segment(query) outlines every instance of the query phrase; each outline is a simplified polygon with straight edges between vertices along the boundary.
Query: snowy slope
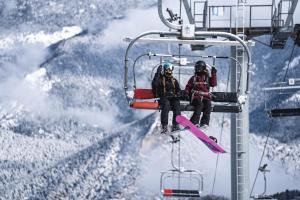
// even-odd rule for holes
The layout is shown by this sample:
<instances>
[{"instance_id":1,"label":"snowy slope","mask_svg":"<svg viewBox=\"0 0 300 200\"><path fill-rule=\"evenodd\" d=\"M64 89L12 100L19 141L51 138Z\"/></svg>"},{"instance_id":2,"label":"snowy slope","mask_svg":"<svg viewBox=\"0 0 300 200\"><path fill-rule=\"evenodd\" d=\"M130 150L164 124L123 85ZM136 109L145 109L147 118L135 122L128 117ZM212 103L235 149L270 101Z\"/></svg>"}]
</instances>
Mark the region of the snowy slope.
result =
<instances>
[{"instance_id":1,"label":"snowy slope","mask_svg":"<svg viewBox=\"0 0 300 200\"><path fill-rule=\"evenodd\" d=\"M99 35L85 34L77 35L82 29L77 26L60 28L52 27L49 21L34 17L25 19L15 18L6 15L6 24L16 23L20 20L25 20L24 27L29 23L36 23L39 28L34 28L19 32L11 25L13 31L1 32L1 55L0 64L2 73L0 81L1 93L0 117L1 136L0 134L1 150L0 196L9 199L52 199L57 198L94 199L116 199L134 196L134 183L138 174L137 164L139 160L136 156L139 149L139 144L153 122L153 116L146 116L132 115L124 99L121 85L119 81L119 67L115 62L111 63L109 57L112 52L98 53L99 44L92 45L93 41L99 39ZM118 8L113 1L100 1L103 6L97 9L100 15L108 11L113 13L104 15L111 19L115 16L120 17L129 7L148 5L145 1L138 3L137 1L121 2ZM28 1L28 6L33 10L43 2ZM66 1L61 4L67 9L73 7L71 3ZM73 14L69 12L60 12L61 16ZM81 2L84 6L88 6L90 2ZM105 26L98 23L100 31ZM61 21L56 16L52 21ZM103 9L112 5L114 9ZM43 33L39 30L48 30ZM123 54L123 49L118 52ZM112 76L117 72L118 76Z\"/></svg>"},{"instance_id":2,"label":"snowy slope","mask_svg":"<svg viewBox=\"0 0 300 200\"><path fill-rule=\"evenodd\" d=\"M103 133L99 133L95 135L83 135L66 140L50 139L45 140L33 138L28 138L7 132L1 134L2 155L1 160L2 171L1 172L1 181L2 185L0 191L1 196L10 199L47 198L49 199L58 198L100 199L117 198L123 198L131 192L126 192L134 182L138 173L136 166L138 160L131 155L136 155L138 150L135 146L139 146L141 139L147 132L140 132L141 127L147 127L152 117L150 116L145 119L120 128L123 131L116 130L115 132Z\"/></svg>"}]
</instances>

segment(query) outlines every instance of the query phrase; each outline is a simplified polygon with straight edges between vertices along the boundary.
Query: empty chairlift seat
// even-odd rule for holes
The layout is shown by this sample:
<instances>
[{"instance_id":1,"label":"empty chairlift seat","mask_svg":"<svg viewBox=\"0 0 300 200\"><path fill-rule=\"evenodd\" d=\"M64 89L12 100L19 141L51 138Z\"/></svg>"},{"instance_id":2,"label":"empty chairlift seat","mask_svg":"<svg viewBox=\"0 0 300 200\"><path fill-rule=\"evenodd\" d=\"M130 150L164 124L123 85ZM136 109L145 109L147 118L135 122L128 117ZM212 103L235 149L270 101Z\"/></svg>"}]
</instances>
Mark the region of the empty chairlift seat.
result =
<instances>
[{"instance_id":1,"label":"empty chairlift seat","mask_svg":"<svg viewBox=\"0 0 300 200\"><path fill-rule=\"evenodd\" d=\"M168 197L200 197L200 194L201 192L197 190L183 190L173 189L175 190L171 189L165 189L161 192L163 192L163 196Z\"/></svg>"},{"instance_id":2,"label":"empty chairlift seat","mask_svg":"<svg viewBox=\"0 0 300 200\"><path fill-rule=\"evenodd\" d=\"M174 169L172 169L161 173L160 186L161 192L164 197L180 197L191 198L200 197L201 194L203 190L203 174L202 174L196 170L185 170L181 171Z\"/></svg>"},{"instance_id":3,"label":"empty chairlift seat","mask_svg":"<svg viewBox=\"0 0 300 200\"><path fill-rule=\"evenodd\" d=\"M271 117L281 117L296 116L300 116L300 108L284 108L280 109L273 109L269 111L268 110L268 115Z\"/></svg>"},{"instance_id":4,"label":"empty chairlift seat","mask_svg":"<svg viewBox=\"0 0 300 200\"><path fill-rule=\"evenodd\" d=\"M289 78L288 81L282 82L273 83L271 86L264 88L263 89L265 96L265 110L266 110L269 117L283 117L296 116L300 116L300 102L298 96L298 95L300 88L300 79Z\"/></svg>"}]
</instances>

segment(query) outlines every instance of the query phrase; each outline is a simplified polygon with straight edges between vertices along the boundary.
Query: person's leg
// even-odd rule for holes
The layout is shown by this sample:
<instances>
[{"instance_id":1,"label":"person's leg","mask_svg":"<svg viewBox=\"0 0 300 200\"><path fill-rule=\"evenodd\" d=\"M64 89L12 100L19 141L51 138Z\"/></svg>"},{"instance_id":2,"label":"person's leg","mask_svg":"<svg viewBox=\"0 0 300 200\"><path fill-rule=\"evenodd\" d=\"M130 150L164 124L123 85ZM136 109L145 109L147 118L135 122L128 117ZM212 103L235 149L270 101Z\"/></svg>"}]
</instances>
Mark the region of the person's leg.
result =
<instances>
[{"instance_id":1,"label":"person's leg","mask_svg":"<svg viewBox=\"0 0 300 200\"><path fill-rule=\"evenodd\" d=\"M180 101L178 100L172 100L171 103L171 105L173 113L172 125L175 127L178 123L176 121L176 116L181 115L180 105Z\"/></svg>"},{"instance_id":2,"label":"person's leg","mask_svg":"<svg viewBox=\"0 0 300 200\"><path fill-rule=\"evenodd\" d=\"M203 106L203 104L201 100L202 99L194 99L192 103L192 104L195 108L194 112L191 118L190 117L190 121L194 124L199 124L200 117Z\"/></svg>"},{"instance_id":3,"label":"person's leg","mask_svg":"<svg viewBox=\"0 0 300 200\"><path fill-rule=\"evenodd\" d=\"M211 110L211 101L209 100L203 100L203 116L202 116L200 124L203 125L209 125Z\"/></svg>"},{"instance_id":4,"label":"person's leg","mask_svg":"<svg viewBox=\"0 0 300 200\"><path fill-rule=\"evenodd\" d=\"M163 127L168 125L168 116L170 109L170 103L168 99L166 98L162 98L160 99L161 113L161 124Z\"/></svg>"}]
</instances>

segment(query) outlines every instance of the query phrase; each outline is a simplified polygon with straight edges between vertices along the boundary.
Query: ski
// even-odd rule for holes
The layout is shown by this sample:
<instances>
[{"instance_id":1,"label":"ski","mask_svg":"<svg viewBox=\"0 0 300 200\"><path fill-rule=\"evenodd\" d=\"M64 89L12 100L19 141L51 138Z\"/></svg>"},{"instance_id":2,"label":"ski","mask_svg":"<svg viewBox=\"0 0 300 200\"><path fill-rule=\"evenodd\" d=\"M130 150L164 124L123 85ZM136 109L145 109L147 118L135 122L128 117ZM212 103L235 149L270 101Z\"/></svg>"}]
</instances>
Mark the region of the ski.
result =
<instances>
[{"instance_id":1,"label":"ski","mask_svg":"<svg viewBox=\"0 0 300 200\"><path fill-rule=\"evenodd\" d=\"M194 124L185 117L181 115L178 115L176 118L177 123L178 123L184 127L188 130L204 143L209 149L215 153L225 153L227 152L212 139L208 136L201 130L197 128Z\"/></svg>"}]
</instances>

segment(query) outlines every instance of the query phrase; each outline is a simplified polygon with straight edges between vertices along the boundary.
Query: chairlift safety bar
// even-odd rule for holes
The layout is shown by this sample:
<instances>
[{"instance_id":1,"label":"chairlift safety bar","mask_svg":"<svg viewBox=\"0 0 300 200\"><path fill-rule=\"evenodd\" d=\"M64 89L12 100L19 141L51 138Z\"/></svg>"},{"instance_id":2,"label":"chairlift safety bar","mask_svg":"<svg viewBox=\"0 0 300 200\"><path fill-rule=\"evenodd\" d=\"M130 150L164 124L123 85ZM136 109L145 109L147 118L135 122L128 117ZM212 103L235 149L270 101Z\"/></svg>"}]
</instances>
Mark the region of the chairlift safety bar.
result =
<instances>
[{"instance_id":1,"label":"chairlift safety bar","mask_svg":"<svg viewBox=\"0 0 300 200\"><path fill-rule=\"evenodd\" d=\"M180 42L175 38L142 38L138 41L141 42L153 42L160 43L164 42L169 43L174 43L178 44L178 43L182 44L186 44L203 45L218 45L235 46L241 46L242 44L236 41L220 40L180 40ZM132 41L134 39L130 38L126 38L125 41L128 42Z\"/></svg>"},{"instance_id":2,"label":"chairlift safety bar","mask_svg":"<svg viewBox=\"0 0 300 200\"><path fill-rule=\"evenodd\" d=\"M246 43L242 39L235 35L230 33L222 32L214 32L198 31L200 32L195 32L195 36L218 36L227 38L238 42L242 45L245 50L247 58L247 82L246 89L245 93L249 94L249 89L250 71L250 67L252 64L251 60L250 51ZM167 35L177 37L175 38L180 37L180 33L174 32L154 31L150 31L141 34L130 42L126 50L125 57L125 66L124 81L124 85L125 93L128 100L128 98L126 92L128 88L128 72L129 52L131 48L135 43L136 42L146 36L153 35ZM181 39L176 39L177 43L181 43ZM200 41L198 40L190 40L193 42ZM199 40L202 41L204 40Z\"/></svg>"}]
</instances>

